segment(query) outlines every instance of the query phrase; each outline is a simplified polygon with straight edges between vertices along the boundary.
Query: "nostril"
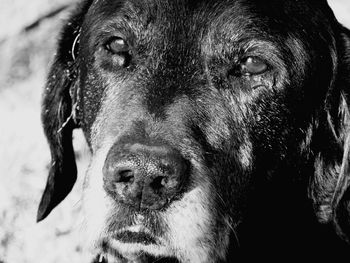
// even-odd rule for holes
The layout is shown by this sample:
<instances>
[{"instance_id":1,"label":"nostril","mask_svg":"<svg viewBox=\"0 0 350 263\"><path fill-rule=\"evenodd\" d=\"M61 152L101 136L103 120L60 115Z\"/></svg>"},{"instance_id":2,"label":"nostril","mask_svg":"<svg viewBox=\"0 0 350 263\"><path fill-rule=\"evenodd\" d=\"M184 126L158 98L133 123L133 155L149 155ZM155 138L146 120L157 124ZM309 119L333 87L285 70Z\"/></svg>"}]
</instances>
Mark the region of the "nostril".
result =
<instances>
[{"instance_id":1,"label":"nostril","mask_svg":"<svg viewBox=\"0 0 350 263\"><path fill-rule=\"evenodd\" d=\"M150 185L152 189L157 190L159 190L165 187L167 183L167 178L163 176L159 176L155 178L154 178Z\"/></svg>"},{"instance_id":2,"label":"nostril","mask_svg":"<svg viewBox=\"0 0 350 263\"><path fill-rule=\"evenodd\" d=\"M168 176L158 176L153 179L154 180L150 183L150 187L154 190L158 190L164 189L168 191L172 189L174 189L178 187L179 183L179 181L175 179L177 178L172 178Z\"/></svg>"},{"instance_id":3,"label":"nostril","mask_svg":"<svg viewBox=\"0 0 350 263\"><path fill-rule=\"evenodd\" d=\"M134 179L134 171L130 169L125 169L117 171L117 180L115 181L122 183L133 183Z\"/></svg>"}]
</instances>

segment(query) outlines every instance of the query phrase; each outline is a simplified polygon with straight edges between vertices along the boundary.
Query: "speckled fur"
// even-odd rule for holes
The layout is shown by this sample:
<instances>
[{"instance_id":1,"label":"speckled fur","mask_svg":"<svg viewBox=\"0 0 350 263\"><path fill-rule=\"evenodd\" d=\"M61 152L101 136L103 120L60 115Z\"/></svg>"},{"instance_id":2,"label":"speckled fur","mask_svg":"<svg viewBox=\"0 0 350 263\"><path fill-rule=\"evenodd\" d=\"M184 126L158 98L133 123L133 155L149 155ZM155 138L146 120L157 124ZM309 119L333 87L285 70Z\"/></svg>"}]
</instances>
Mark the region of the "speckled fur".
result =
<instances>
[{"instance_id":1,"label":"speckled fur","mask_svg":"<svg viewBox=\"0 0 350 263\"><path fill-rule=\"evenodd\" d=\"M262 260L276 258L276 251L301 258L311 256L316 260L325 256L348 255L350 231L350 192L349 188L350 130L349 104L350 84L350 32L337 22L325 1L308 0L264 1L245 0L191 1L187 0L161 1L157 0L137 1L88 0L82 2L64 27L58 46L58 51L50 72L43 98L42 118L45 131L51 149L52 161L48 182L38 212L38 220L44 219L69 193L75 181L76 169L71 139L73 128L82 128L92 153L92 159L85 183L84 206L88 245L96 255L101 254L110 262L200 262L204 263L248 261L258 254ZM190 172L184 193L164 210L142 212L123 207L110 198L103 190L102 169L110 148L121 140L160 140L178 151L190 164ZM116 34L121 34L132 48L130 66L118 67L105 49L105 43ZM158 245L126 244L112 238L112 234L129 227L131 232L144 227L160 240ZM268 70L261 74L249 76L234 73L245 56L257 56L268 64ZM72 55L72 46L78 36L75 46L76 54Z\"/></svg>"}]
</instances>

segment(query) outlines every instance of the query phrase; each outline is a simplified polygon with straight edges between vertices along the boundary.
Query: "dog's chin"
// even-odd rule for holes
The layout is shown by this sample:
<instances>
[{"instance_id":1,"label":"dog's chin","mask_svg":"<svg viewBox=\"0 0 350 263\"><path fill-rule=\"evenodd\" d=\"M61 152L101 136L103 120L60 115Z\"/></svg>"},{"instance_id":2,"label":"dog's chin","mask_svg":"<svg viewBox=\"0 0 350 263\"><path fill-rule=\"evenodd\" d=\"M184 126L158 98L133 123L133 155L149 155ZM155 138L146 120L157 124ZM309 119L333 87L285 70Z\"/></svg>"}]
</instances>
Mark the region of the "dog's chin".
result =
<instances>
[{"instance_id":1,"label":"dog's chin","mask_svg":"<svg viewBox=\"0 0 350 263\"><path fill-rule=\"evenodd\" d=\"M162 263L181 263L176 258L170 257L156 257L152 255L146 253L142 253L144 254L135 255L135 257L130 258L119 256L121 257L116 258L115 255L111 260L111 257L107 255L101 254L97 255L92 262L93 263L117 263L121 262L126 263L151 263L155 262Z\"/></svg>"},{"instance_id":2,"label":"dog's chin","mask_svg":"<svg viewBox=\"0 0 350 263\"><path fill-rule=\"evenodd\" d=\"M167 247L164 240L155 236L145 228L141 226L131 226L115 232L112 236L103 239L99 242L96 259L92 262L112 263L123 262L145 263L150 262L179 262L177 259L171 256L171 252Z\"/></svg>"}]
</instances>

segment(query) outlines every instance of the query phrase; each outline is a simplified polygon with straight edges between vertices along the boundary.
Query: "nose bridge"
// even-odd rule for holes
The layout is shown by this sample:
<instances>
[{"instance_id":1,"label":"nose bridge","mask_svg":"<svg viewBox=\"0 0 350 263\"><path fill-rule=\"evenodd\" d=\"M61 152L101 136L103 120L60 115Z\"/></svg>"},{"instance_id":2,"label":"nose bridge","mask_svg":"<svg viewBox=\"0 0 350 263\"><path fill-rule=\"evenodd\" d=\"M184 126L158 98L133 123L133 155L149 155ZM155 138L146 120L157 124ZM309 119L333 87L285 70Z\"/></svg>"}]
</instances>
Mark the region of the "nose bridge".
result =
<instances>
[{"instance_id":1,"label":"nose bridge","mask_svg":"<svg viewBox=\"0 0 350 263\"><path fill-rule=\"evenodd\" d=\"M188 39L178 39L178 36L173 38L167 47L163 48L154 65L153 65L150 78L146 88L147 89L145 99L146 108L149 113L153 114L157 117L165 117L166 108L174 102L179 97L188 96L192 93L193 83L200 71L200 65L199 61L200 57L196 41Z\"/></svg>"},{"instance_id":2,"label":"nose bridge","mask_svg":"<svg viewBox=\"0 0 350 263\"><path fill-rule=\"evenodd\" d=\"M195 69L191 70L187 69L183 69L183 72L179 69L165 69L164 71L156 74L152 76L152 81L149 83L144 101L147 112L153 116L157 119L166 119L167 115L167 109L173 105L178 99L183 98L188 98L192 97L195 92L195 81L197 73Z\"/></svg>"},{"instance_id":3,"label":"nose bridge","mask_svg":"<svg viewBox=\"0 0 350 263\"><path fill-rule=\"evenodd\" d=\"M130 152L136 152L134 153L143 152L147 154L152 153L154 153L160 154L158 155L165 154L170 151L171 151L171 148L167 147L164 145L152 143L146 144L145 142L141 143L142 142L138 142L131 144L129 147Z\"/></svg>"}]
</instances>

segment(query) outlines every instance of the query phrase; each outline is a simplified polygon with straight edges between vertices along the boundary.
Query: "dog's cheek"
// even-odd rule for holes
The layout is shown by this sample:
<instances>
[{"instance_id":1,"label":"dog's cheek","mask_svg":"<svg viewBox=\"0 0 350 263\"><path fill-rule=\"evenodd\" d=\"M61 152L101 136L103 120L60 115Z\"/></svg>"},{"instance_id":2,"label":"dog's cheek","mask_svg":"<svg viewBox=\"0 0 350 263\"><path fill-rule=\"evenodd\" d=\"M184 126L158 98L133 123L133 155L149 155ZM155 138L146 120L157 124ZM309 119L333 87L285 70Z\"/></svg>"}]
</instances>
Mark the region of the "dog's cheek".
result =
<instances>
[{"instance_id":1,"label":"dog's cheek","mask_svg":"<svg viewBox=\"0 0 350 263\"><path fill-rule=\"evenodd\" d=\"M209 145L217 151L226 151L226 154L235 157L241 170L248 170L252 167L253 153L252 145L249 127L254 123L255 117L252 111L252 106L255 100L263 90L255 91L254 94L249 95L241 91L233 93L232 90L220 90L218 95L212 98L216 101L203 106L205 114L207 112L208 120L204 126L204 132ZM209 109L207 105L212 105Z\"/></svg>"},{"instance_id":2,"label":"dog's cheek","mask_svg":"<svg viewBox=\"0 0 350 263\"><path fill-rule=\"evenodd\" d=\"M213 261L213 258L222 257L226 244L222 244L222 242L218 240L216 233L218 230L217 226L218 224L216 216L215 218L214 206L211 195L212 190L209 182L202 182L201 185L186 193L182 199L173 203L166 212L165 211L163 216L168 227L167 238L177 258L181 259L181 262L199 262L204 263Z\"/></svg>"},{"instance_id":3,"label":"dog's cheek","mask_svg":"<svg viewBox=\"0 0 350 263\"><path fill-rule=\"evenodd\" d=\"M251 140L250 142L247 138L240 146L239 148L238 155L238 159L243 169L247 171L248 170L252 167L252 154L253 150Z\"/></svg>"}]
</instances>

